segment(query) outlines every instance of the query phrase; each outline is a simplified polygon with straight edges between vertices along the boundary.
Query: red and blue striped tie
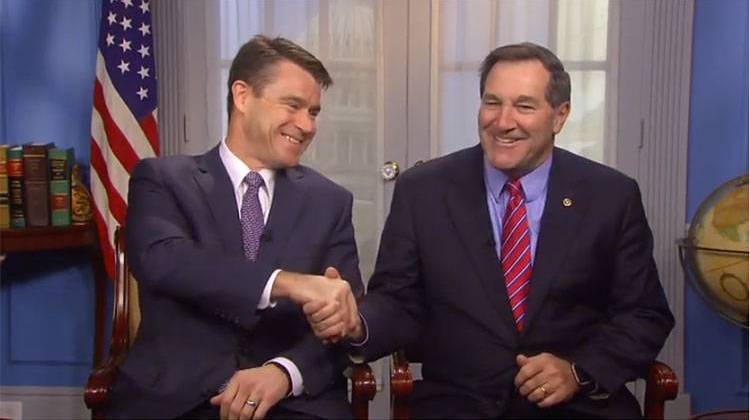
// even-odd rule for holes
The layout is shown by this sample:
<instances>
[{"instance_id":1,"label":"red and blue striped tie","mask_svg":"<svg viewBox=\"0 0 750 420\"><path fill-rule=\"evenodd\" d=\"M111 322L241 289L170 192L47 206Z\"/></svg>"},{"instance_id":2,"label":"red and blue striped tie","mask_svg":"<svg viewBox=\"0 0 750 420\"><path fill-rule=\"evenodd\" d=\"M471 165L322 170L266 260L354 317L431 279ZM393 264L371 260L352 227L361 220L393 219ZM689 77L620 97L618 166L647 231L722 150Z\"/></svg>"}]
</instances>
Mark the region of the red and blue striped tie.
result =
<instances>
[{"instance_id":1,"label":"red and blue striped tie","mask_svg":"<svg viewBox=\"0 0 750 420\"><path fill-rule=\"evenodd\" d=\"M524 196L520 180L506 182L505 189L510 194L503 221L501 251L501 261L505 277L505 283L511 307L518 331L522 331L524 326L524 319L532 269L531 258L531 239Z\"/></svg>"}]
</instances>

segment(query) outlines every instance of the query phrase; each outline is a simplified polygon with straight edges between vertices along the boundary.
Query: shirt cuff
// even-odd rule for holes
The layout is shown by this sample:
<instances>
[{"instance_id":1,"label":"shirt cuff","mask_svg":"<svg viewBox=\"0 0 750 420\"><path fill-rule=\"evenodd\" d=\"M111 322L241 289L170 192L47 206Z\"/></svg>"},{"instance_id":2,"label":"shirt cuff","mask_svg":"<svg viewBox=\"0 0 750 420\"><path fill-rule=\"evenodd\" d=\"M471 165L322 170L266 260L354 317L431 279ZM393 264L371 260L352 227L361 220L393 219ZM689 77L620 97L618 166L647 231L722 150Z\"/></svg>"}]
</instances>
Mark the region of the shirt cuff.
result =
<instances>
[{"instance_id":1,"label":"shirt cuff","mask_svg":"<svg viewBox=\"0 0 750 420\"><path fill-rule=\"evenodd\" d=\"M268 308L272 308L276 306L276 302L271 302L271 292L278 275L282 270L280 269L276 269L270 275L257 306L257 310L263 310Z\"/></svg>"},{"instance_id":2,"label":"shirt cuff","mask_svg":"<svg viewBox=\"0 0 750 420\"><path fill-rule=\"evenodd\" d=\"M360 351L360 347L364 346L368 342L369 336L369 332L365 318L364 318L361 313L359 315L362 322L363 335L363 339L359 341L355 342L349 342L350 350L348 354L348 357L352 363L359 364L365 362L365 358Z\"/></svg>"},{"instance_id":3,"label":"shirt cuff","mask_svg":"<svg viewBox=\"0 0 750 420\"><path fill-rule=\"evenodd\" d=\"M359 347L363 346L368 342L369 336L369 331L366 320L360 312L359 315L362 325L363 333L363 337L360 341L354 342L355 341L350 342L350 345L355 347Z\"/></svg>"},{"instance_id":4,"label":"shirt cuff","mask_svg":"<svg viewBox=\"0 0 750 420\"><path fill-rule=\"evenodd\" d=\"M304 391L304 385L302 376L297 366L290 359L283 357L276 357L266 362L265 364L271 363L275 363L282 366L286 370L289 375L291 382L292 386L290 391L290 395L297 396L301 395Z\"/></svg>"}]
</instances>

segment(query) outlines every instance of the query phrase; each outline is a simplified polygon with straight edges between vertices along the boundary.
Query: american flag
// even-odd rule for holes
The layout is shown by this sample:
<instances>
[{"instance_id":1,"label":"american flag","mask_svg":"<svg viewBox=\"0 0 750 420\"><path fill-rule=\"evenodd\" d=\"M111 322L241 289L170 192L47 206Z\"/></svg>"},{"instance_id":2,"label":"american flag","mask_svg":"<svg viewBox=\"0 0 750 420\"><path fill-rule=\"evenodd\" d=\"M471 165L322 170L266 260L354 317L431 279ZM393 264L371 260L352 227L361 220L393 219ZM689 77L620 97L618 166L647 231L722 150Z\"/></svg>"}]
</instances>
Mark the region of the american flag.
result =
<instances>
[{"instance_id":1,"label":"american flag","mask_svg":"<svg viewBox=\"0 0 750 420\"><path fill-rule=\"evenodd\" d=\"M94 205L94 215L107 272L111 279L115 276L113 235L116 227L125 223L129 176L139 159L159 155L159 141L157 125L157 112L156 77L150 9L148 0L106 0L103 4L96 68L96 76L91 131L91 189Z\"/></svg>"}]
</instances>

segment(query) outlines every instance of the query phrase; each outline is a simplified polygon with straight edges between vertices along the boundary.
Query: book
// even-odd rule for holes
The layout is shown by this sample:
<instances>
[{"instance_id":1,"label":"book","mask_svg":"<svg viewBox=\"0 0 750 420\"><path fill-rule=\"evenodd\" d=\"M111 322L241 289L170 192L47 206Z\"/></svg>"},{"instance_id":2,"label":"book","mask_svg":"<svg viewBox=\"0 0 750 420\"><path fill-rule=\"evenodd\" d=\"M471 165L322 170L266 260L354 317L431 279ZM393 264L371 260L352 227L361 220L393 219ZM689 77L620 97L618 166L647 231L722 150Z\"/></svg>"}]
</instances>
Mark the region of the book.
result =
<instances>
[{"instance_id":1,"label":"book","mask_svg":"<svg viewBox=\"0 0 750 420\"><path fill-rule=\"evenodd\" d=\"M9 199L10 223L11 228L25 228L26 224L24 198L25 194L24 189L23 152L22 146L10 146L7 153L8 159Z\"/></svg>"},{"instance_id":2,"label":"book","mask_svg":"<svg viewBox=\"0 0 750 420\"><path fill-rule=\"evenodd\" d=\"M50 144L27 143L22 146L23 150L24 184L24 198L26 221L27 226L49 226L49 217L50 213L49 198L49 173L47 151L54 145Z\"/></svg>"},{"instance_id":3,"label":"book","mask_svg":"<svg viewBox=\"0 0 750 420\"><path fill-rule=\"evenodd\" d=\"M7 157L8 145L0 145L0 229L10 228L9 196L9 187Z\"/></svg>"},{"instance_id":4,"label":"book","mask_svg":"<svg viewBox=\"0 0 750 420\"><path fill-rule=\"evenodd\" d=\"M50 210L50 222L52 226L69 226L71 223L71 169L75 159L73 148L62 149L53 147L48 150L49 172Z\"/></svg>"}]
</instances>

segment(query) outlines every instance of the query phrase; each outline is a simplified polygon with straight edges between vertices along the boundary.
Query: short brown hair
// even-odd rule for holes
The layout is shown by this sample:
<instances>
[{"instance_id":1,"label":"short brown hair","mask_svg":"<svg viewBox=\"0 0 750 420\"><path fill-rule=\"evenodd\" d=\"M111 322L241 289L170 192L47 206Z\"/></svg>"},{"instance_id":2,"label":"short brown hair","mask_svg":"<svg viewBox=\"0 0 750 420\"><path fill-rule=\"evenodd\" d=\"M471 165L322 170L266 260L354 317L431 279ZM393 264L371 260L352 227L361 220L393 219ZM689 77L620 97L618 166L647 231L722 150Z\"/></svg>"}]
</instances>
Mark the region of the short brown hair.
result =
<instances>
[{"instance_id":1,"label":"short brown hair","mask_svg":"<svg viewBox=\"0 0 750 420\"><path fill-rule=\"evenodd\" d=\"M508 62L532 60L538 60L550 74L550 79L546 91L546 99L554 108L565 102L570 101L570 94L571 88L570 77L558 57L548 49L533 43L526 42L524 43L507 45L499 47L489 53L482 63L480 70L480 97L483 95L486 81L489 73L494 65L499 62Z\"/></svg>"},{"instance_id":2,"label":"short brown hair","mask_svg":"<svg viewBox=\"0 0 750 420\"><path fill-rule=\"evenodd\" d=\"M280 37L272 38L262 35L256 35L241 47L235 57L230 68L228 80L227 109L228 116L232 115L233 105L232 84L239 80L248 83L256 96L261 95L264 88L271 81L270 69L276 64L284 60L290 61L298 65L312 75L322 89L327 89L333 82L328 72L322 63L313 55L302 47L287 39Z\"/></svg>"}]
</instances>

